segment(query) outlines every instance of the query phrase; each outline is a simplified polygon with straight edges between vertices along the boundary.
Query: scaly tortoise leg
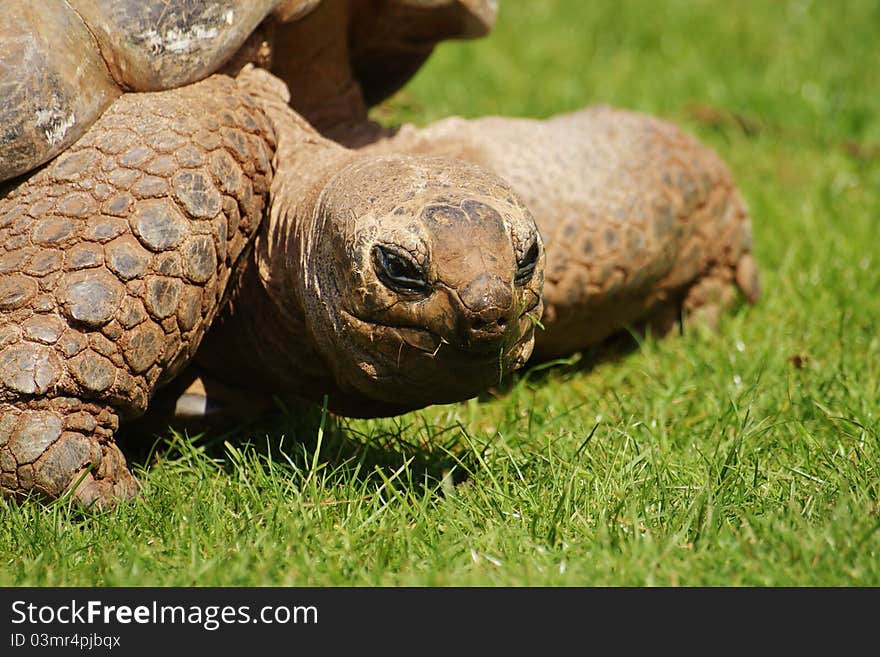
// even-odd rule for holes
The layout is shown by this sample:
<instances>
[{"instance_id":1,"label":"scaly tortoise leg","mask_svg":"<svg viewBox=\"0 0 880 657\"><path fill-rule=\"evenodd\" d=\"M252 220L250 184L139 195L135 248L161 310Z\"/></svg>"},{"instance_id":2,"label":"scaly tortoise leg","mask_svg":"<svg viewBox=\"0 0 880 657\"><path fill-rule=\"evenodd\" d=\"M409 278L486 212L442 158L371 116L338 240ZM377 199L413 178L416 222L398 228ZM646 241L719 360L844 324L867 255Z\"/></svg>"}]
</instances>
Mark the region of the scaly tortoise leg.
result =
<instances>
[{"instance_id":1,"label":"scaly tortoise leg","mask_svg":"<svg viewBox=\"0 0 880 657\"><path fill-rule=\"evenodd\" d=\"M58 498L76 486L75 495L80 502L86 505L111 499L128 499L136 494L138 485L126 466L125 459L112 438L118 424L118 417L108 406L83 402L75 398L57 397L28 404L4 404L0 411L0 482L5 494L22 497L31 491L51 499Z\"/></svg>"},{"instance_id":2,"label":"scaly tortoise leg","mask_svg":"<svg viewBox=\"0 0 880 657\"><path fill-rule=\"evenodd\" d=\"M70 491L79 503L104 505L133 496L138 489L114 440L119 420L143 413L154 390L177 373L190 360L220 305L239 258L261 220L270 181L274 136L262 112L232 78L219 75L183 88L163 92L122 95L73 147L0 198L0 487L5 496L21 497L31 491L52 499Z\"/></svg>"}]
</instances>

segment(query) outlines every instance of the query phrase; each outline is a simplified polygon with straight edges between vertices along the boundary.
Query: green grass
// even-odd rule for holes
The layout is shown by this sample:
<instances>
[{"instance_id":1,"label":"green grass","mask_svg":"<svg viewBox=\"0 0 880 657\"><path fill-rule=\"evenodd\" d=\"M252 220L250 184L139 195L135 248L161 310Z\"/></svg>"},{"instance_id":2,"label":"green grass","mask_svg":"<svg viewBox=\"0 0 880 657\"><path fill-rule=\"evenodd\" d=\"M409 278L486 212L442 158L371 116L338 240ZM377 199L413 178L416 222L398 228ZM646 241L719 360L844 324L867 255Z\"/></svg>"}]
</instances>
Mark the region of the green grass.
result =
<instances>
[{"instance_id":1,"label":"green grass","mask_svg":"<svg viewBox=\"0 0 880 657\"><path fill-rule=\"evenodd\" d=\"M171 436L137 472L146 490L141 501L85 517L58 505L0 506L0 585L880 585L880 336L880 251L875 240L880 210L880 69L875 64L880 5L870 0L840 3L800 0L506 1L493 35L478 42L444 44L410 85L378 112L383 119L425 122L450 114L547 116L599 101L658 114L699 135L727 159L751 208L765 294L759 305L728 315L716 336L695 331L660 341L649 339L620 359L581 362L524 374L484 398L377 421L327 420L322 431L298 429L292 420L278 421L271 432L241 429L230 447L219 434L188 441Z\"/></svg>"}]
</instances>

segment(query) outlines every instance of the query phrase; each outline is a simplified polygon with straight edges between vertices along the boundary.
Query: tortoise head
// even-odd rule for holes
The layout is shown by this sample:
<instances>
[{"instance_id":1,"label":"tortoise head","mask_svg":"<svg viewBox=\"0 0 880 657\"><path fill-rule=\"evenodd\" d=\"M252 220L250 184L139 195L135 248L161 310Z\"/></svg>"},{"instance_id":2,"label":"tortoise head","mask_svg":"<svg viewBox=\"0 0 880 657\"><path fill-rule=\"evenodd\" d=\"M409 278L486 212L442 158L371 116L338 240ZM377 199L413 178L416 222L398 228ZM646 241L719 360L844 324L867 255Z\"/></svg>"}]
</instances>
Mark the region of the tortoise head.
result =
<instances>
[{"instance_id":1,"label":"tortoise head","mask_svg":"<svg viewBox=\"0 0 880 657\"><path fill-rule=\"evenodd\" d=\"M390 414L434 403L447 403L474 396L526 362L532 351L535 326L541 315L544 257L542 242L530 212L505 181L477 166L450 158L390 156L359 159L338 172L320 194L315 224L306 249L305 309L316 339L345 398L357 400L340 410L352 414Z\"/></svg>"}]
</instances>

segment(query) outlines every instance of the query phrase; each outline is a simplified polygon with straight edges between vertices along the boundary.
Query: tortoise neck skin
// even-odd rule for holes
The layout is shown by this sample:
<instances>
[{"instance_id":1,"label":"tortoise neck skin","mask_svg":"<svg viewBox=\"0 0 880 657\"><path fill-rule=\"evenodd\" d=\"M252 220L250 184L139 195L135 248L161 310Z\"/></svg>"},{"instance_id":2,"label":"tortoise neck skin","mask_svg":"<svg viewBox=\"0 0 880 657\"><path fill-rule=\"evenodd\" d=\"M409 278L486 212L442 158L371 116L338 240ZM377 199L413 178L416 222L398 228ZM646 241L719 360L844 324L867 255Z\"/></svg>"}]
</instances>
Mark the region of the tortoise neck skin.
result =
<instances>
[{"instance_id":1,"label":"tortoise neck skin","mask_svg":"<svg viewBox=\"0 0 880 657\"><path fill-rule=\"evenodd\" d=\"M330 410L352 416L394 415L430 404L458 401L475 395L527 361L534 342L534 319L540 317L543 276L543 249L531 214L504 181L474 165L446 158L362 155L321 137L285 105L283 89L252 91L261 101L276 133L275 173L271 187L272 208L224 313L199 351L199 362L211 374L229 384L245 380L268 392L320 400L328 394ZM272 81L267 73L254 69L249 78Z\"/></svg>"}]
</instances>

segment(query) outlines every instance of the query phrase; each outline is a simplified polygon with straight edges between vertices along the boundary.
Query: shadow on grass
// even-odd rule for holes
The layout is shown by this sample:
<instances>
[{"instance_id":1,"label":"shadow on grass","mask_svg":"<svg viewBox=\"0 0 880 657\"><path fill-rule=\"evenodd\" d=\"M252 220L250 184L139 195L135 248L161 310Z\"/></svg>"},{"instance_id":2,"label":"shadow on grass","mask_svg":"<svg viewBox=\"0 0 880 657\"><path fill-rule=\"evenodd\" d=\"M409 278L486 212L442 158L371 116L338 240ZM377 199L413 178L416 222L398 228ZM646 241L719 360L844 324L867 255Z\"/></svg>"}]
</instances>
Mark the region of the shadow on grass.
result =
<instances>
[{"instance_id":1,"label":"shadow on grass","mask_svg":"<svg viewBox=\"0 0 880 657\"><path fill-rule=\"evenodd\" d=\"M464 448L461 425L435 426L416 414L374 422L358 421L332 415L317 405L304 403L295 407L279 408L273 412L259 414L247 419L218 418L213 421L186 422L166 416L159 418L150 415L120 427L117 438L131 466L147 471L160 462L188 458L194 449L229 473L242 463L234 454L246 453L248 457L285 463L291 474L308 472L318 464L329 471L367 483L381 483L405 465L410 481L434 488L448 482L455 484L465 481L474 470L476 457Z\"/></svg>"},{"instance_id":2,"label":"shadow on grass","mask_svg":"<svg viewBox=\"0 0 880 657\"><path fill-rule=\"evenodd\" d=\"M479 402L490 402L507 396L517 387L526 383L540 386L548 383L551 377L563 376L575 374L587 374L601 364L619 361L637 351L645 338L644 333L620 332L599 345L585 349L567 357L535 362L530 360L525 368L508 375L498 384L489 388L478 396Z\"/></svg>"},{"instance_id":3,"label":"shadow on grass","mask_svg":"<svg viewBox=\"0 0 880 657\"><path fill-rule=\"evenodd\" d=\"M192 458L194 450L228 473L243 463L235 454L287 464L291 473L306 472L318 465L341 476L350 476L364 483L381 482L396 473L405 465L408 479L420 486L439 487L464 482L480 469L480 461L489 444L481 445L470 436L467 428L456 422L445 425L434 424L422 414L416 413L378 420L356 420L335 416L316 405L305 402L290 407L276 401L271 412L255 412L234 417L219 415L189 421L172 416L173 401L179 391L161 391L144 417L123 424L117 434L117 440L132 467L147 472L159 463ZM510 396L518 386L548 384L551 376L589 372L602 363L620 360L637 351L645 337L644 331L620 332L600 345L577 353L571 357L536 363L507 377L477 397L480 403L490 403Z\"/></svg>"}]
</instances>

